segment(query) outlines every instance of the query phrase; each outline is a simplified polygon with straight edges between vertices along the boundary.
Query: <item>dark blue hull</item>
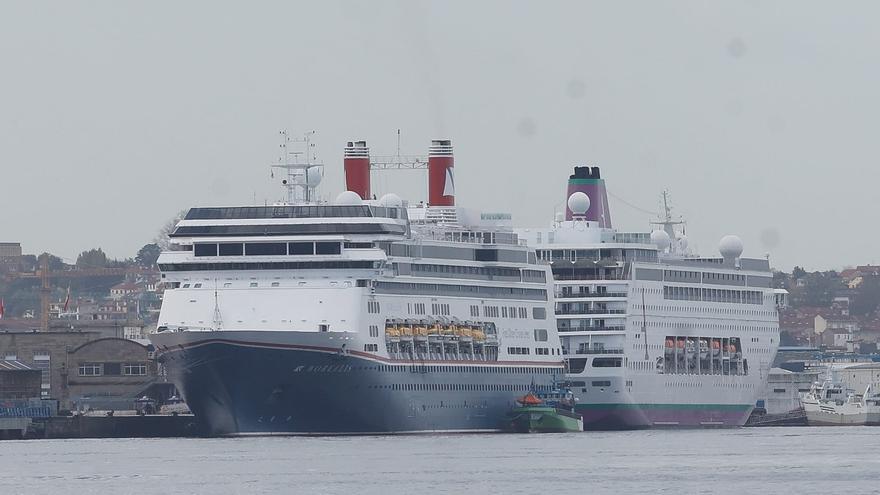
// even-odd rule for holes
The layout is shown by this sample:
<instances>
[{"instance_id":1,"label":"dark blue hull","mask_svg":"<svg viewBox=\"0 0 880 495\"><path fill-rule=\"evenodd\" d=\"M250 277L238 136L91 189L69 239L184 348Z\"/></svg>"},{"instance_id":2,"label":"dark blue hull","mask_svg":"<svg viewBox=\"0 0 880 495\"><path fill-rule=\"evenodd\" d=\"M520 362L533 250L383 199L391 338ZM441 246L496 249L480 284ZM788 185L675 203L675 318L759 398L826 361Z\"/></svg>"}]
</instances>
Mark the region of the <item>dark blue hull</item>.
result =
<instances>
[{"instance_id":1,"label":"dark blue hull","mask_svg":"<svg viewBox=\"0 0 880 495\"><path fill-rule=\"evenodd\" d=\"M550 389L561 377L562 368L539 363L535 366L518 365L414 362L394 363L364 356L319 350L254 346L225 341L213 341L185 347L170 347L162 353L160 359L193 412L214 435L255 433L320 434L354 434L441 431L490 431L500 429L505 415L515 404L515 400L533 387Z\"/></svg>"}]
</instances>

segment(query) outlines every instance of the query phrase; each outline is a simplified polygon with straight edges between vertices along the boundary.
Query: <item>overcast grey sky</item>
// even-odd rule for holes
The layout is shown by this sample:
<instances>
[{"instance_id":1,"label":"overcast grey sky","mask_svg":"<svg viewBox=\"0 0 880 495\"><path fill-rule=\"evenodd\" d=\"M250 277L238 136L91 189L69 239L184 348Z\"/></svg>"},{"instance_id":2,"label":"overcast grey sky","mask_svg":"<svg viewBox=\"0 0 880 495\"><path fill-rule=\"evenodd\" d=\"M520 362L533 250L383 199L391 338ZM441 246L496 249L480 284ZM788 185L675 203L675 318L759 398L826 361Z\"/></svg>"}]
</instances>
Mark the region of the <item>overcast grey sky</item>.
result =
<instances>
[{"instance_id":1,"label":"overcast grey sky","mask_svg":"<svg viewBox=\"0 0 880 495\"><path fill-rule=\"evenodd\" d=\"M19 2L0 3L0 240L21 241L26 252L50 251L72 260L82 250L100 245L113 257L132 257L176 211L195 205L262 202L280 197L266 166L276 158L279 128L296 134L315 129L319 155L328 166L322 193L331 198L343 188L341 154L346 139L366 139L376 155L395 152L397 128L402 129L402 151L425 154L431 138L450 137L455 145L458 204L494 211L510 211L518 225L540 225L551 221L573 164L600 165L610 191L629 203L655 212L662 189L669 188L676 211L687 219L690 238L703 254L715 254L718 238L732 232L744 238L746 256L770 254L775 267L821 269L878 261L876 139L880 81L878 3L874 2L457 2L195 2ZM402 171L373 182L410 200L422 199L424 176ZM612 197L614 224L624 230L647 229L648 216Z\"/></svg>"}]
</instances>

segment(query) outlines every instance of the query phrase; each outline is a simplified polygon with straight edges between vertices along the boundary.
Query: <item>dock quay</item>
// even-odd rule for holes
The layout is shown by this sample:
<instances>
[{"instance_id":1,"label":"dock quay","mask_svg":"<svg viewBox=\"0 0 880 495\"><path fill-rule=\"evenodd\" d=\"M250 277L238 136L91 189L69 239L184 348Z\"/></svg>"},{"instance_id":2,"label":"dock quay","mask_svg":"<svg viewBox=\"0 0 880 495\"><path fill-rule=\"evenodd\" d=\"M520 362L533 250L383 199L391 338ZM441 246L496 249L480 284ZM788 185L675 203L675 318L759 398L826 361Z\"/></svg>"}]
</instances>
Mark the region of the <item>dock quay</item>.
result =
<instances>
[{"instance_id":1,"label":"dock quay","mask_svg":"<svg viewBox=\"0 0 880 495\"><path fill-rule=\"evenodd\" d=\"M81 438L163 438L204 436L194 415L179 415L130 415L108 416L58 416L31 418L0 418L0 439L58 439Z\"/></svg>"}]
</instances>

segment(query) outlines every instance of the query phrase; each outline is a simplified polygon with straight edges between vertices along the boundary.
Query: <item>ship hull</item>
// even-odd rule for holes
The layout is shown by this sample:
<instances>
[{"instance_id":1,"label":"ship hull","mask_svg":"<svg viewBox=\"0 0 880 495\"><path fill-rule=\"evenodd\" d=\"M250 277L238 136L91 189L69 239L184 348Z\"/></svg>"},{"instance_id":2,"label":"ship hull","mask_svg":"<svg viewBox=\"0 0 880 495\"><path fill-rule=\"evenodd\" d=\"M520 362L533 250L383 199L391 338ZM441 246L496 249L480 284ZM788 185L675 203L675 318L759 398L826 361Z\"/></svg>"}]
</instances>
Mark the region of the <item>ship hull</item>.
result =
<instances>
[{"instance_id":1,"label":"ship hull","mask_svg":"<svg viewBox=\"0 0 880 495\"><path fill-rule=\"evenodd\" d=\"M290 338L266 340L265 334L274 332L254 332L262 334L259 342L241 338L192 338L181 334L159 335L154 339L161 351L160 360L191 409L212 435L259 434L357 434L445 431L496 431L502 428L502 420L520 396L533 385L552 387L554 370L536 367L493 365L489 366L420 362L395 363L332 347L291 342Z\"/></svg>"},{"instance_id":2,"label":"ship hull","mask_svg":"<svg viewBox=\"0 0 880 495\"><path fill-rule=\"evenodd\" d=\"M700 375L695 376L675 375L597 374L587 379L584 375L567 377L570 381L584 386L573 390L577 398L576 411L583 416L585 430L614 430L656 428L711 428L744 426L750 416L755 404L755 395L753 391L758 389L760 378L756 376L747 377Z\"/></svg>"},{"instance_id":3,"label":"ship hull","mask_svg":"<svg viewBox=\"0 0 880 495\"><path fill-rule=\"evenodd\" d=\"M869 424L869 413L863 408L857 405L851 404L836 405L834 404L821 404L805 402L804 407L808 426L864 426Z\"/></svg>"},{"instance_id":4,"label":"ship hull","mask_svg":"<svg viewBox=\"0 0 880 495\"><path fill-rule=\"evenodd\" d=\"M583 416L585 430L619 430L673 427L693 428L722 427L736 427L744 425L752 410L752 405L732 404L579 404L575 410Z\"/></svg>"}]
</instances>

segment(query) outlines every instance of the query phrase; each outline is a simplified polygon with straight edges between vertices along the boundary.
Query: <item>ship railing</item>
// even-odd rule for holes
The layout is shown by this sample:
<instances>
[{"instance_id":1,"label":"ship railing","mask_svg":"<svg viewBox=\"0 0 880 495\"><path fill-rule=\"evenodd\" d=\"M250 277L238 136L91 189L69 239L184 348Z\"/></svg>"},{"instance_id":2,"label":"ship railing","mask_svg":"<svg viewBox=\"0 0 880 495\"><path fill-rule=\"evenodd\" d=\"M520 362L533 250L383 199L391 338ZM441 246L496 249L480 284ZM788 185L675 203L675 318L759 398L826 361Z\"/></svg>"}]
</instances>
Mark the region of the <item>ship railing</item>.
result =
<instances>
[{"instance_id":1,"label":"ship railing","mask_svg":"<svg viewBox=\"0 0 880 495\"><path fill-rule=\"evenodd\" d=\"M624 348L580 348L575 350L575 354L587 355L600 354L624 354Z\"/></svg>"},{"instance_id":2,"label":"ship railing","mask_svg":"<svg viewBox=\"0 0 880 495\"><path fill-rule=\"evenodd\" d=\"M565 327L560 327L556 330L561 333L570 332L578 332L601 331L624 331L626 326L620 325L618 326L587 326Z\"/></svg>"},{"instance_id":3,"label":"ship railing","mask_svg":"<svg viewBox=\"0 0 880 495\"><path fill-rule=\"evenodd\" d=\"M557 271L554 271L553 276L555 280L560 281L560 280L567 281L613 281L628 280L624 277L611 275L599 276L577 273L573 274L566 268L562 268ZM564 272L569 271L569 274Z\"/></svg>"},{"instance_id":4,"label":"ship railing","mask_svg":"<svg viewBox=\"0 0 880 495\"><path fill-rule=\"evenodd\" d=\"M556 298L560 299L579 298L600 298L623 297L627 297L628 294L625 292L576 292L572 293L556 293Z\"/></svg>"},{"instance_id":5,"label":"ship railing","mask_svg":"<svg viewBox=\"0 0 880 495\"><path fill-rule=\"evenodd\" d=\"M583 315L606 314L626 314L626 310L618 309L610 309L602 310L592 309L588 310L582 309L576 309L564 308L562 309L558 309L554 312L558 315Z\"/></svg>"}]
</instances>

